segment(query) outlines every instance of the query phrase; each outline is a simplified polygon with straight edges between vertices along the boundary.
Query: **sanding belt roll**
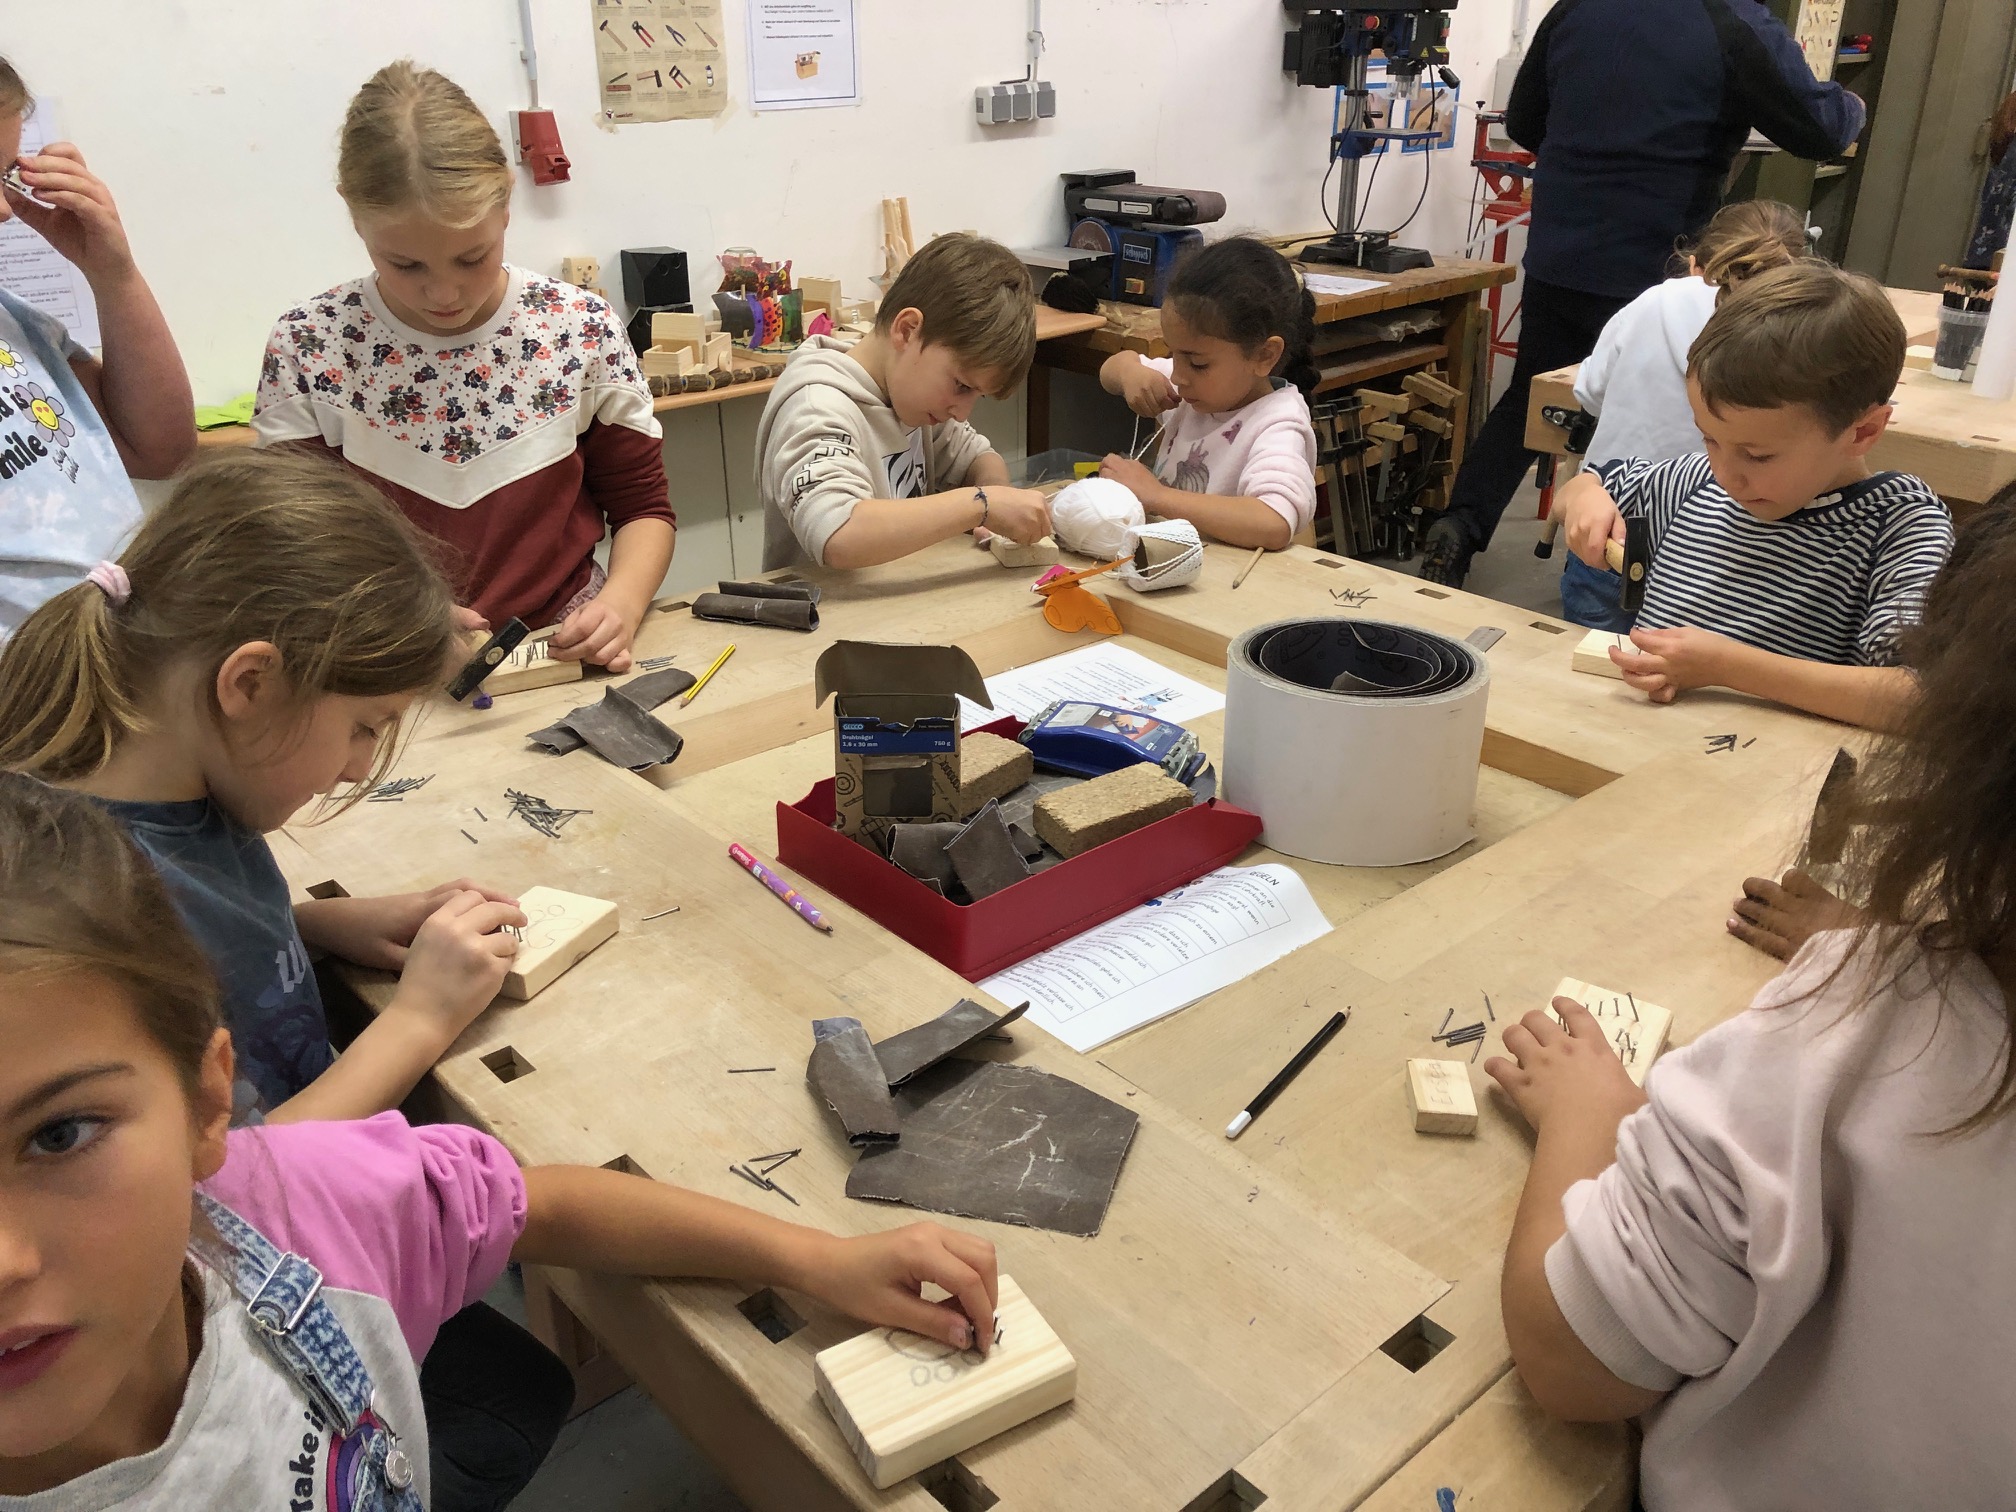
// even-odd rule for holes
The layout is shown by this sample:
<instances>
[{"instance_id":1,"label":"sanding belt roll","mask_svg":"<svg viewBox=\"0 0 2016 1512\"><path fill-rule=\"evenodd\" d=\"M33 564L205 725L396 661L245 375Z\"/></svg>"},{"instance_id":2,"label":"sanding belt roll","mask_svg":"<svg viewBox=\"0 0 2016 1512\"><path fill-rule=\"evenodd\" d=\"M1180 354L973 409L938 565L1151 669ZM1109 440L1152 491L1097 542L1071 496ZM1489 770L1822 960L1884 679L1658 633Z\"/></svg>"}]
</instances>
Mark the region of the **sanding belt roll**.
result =
<instances>
[{"instance_id":1,"label":"sanding belt roll","mask_svg":"<svg viewBox=\"0 0 2016 1512\"><path fill-rule=\"evenodd\" d=\"M1245 631L1228 648L1223 795L1263 818L1262 843L1287 854L1326 863L1365 866L1405 865L1442 856L1469 840L1490 680L1486 659L1471 645L1405 625L1367 619L1323 618L1276 621Z\"/></svg>"},{"instance_id":2,"label":"sanding belt roll","mask_svg":"<svg viewBox=\"0 0 2016 1512\"><path fill-rule=\"evenodd\" d=\"M716 593L702 594L694 601L691 612L696 618L771 626L809 632L819 627L817 604L822 592L816 585L757 582L721 582Z\"/></svg>"}]
</instances>

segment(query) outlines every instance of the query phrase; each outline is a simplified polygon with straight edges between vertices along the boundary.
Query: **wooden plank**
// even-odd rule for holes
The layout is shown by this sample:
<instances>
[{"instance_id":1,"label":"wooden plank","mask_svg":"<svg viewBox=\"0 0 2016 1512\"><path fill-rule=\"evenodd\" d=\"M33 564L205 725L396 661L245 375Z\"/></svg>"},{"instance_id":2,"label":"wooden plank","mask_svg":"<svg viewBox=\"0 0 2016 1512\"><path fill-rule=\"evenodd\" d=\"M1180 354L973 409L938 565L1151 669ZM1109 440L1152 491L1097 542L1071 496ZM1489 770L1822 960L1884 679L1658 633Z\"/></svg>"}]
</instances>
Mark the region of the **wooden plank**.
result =
<instances>
[{"instance_id":1,"label":"wooden plank","mask_svg":"<svg viewBox=\"0 0 2016 1512\"><path fill-rule=\"evenodd\" d=\"M614 903L545 886L525 888L518 901L528 923L519 931L520 948L501 990L503 996L523 1001L537 996L573 966L619 931L618 909Z\"/></svg>"},{"instance_id":2,"label":"wooden plank","mask_svg":"<svg viewBox=\"0 0 2016 1512\"><path fill-rule=\"evenodd\" d=\"M1313 392L1322 394L1356 386L1377 378L1419 367L1444 359L1448 354L1448 347L1440 341L1408 341L1392 347L1382 347L1372 354L1321 368L1322 376Z\"/></svg>"},{"instance_id":3,"label":"wooden plank","mask_svg":"<svg viewBox=\"0 0 2016 1512\"><path fill-rule=\"evenodd\" d=\"M1553 999L1564 997L1580 1002L1589 1010L1634 1082L1642 1086L1653 1062L1665 1047L1674 1020L1669 1010L1638 998L1635 993L1593 986L1571 977L1564 977L1554 988L1544 1008L1559 1023L1561 1015L1553 1008Z\"/></svg>"}]
</instances>

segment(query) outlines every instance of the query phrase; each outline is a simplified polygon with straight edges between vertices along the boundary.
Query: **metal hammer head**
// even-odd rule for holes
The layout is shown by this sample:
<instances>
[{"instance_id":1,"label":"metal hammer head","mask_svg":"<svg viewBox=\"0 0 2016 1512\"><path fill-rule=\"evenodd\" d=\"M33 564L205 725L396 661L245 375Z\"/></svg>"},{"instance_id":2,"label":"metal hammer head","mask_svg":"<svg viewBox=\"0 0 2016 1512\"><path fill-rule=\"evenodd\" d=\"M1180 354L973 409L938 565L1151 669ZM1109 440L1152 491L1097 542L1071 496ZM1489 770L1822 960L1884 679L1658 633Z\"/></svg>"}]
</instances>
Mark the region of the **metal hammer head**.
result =
<instances>
[{"instance_id":1,"label":"metal hammer head","mask_svg":"<svg viewBox=\"0 0 2016 1512\"><path fill-rule=\"evenodd\" d=\"M1641 608L1650 567L1651 553L1648 521L1641 518L1625 518L1626 537L1621 545L1613 539L1606 543L1605 558L1607 565L1622 576L1619 606L1627 614L1635 615Z\"/></svg>"}]
</instances>

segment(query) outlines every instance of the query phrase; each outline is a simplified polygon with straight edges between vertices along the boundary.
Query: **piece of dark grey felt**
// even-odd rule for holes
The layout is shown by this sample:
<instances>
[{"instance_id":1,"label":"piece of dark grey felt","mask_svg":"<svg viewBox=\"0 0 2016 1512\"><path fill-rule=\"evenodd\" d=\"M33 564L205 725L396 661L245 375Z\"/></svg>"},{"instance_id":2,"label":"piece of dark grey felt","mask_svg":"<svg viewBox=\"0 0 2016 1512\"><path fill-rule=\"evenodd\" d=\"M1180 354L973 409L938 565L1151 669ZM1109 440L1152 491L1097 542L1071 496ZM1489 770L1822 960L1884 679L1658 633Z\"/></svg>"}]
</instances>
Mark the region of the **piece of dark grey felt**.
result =
<instances>
[{"instance_id":1,"label":"piece of dark grey felt","mask_svg":"<svg viewBox=\"0 0 2016 1512\"><path fill-rule=\"evenodd\" d=\"M642 710L650 710L689 688L696 680L692 673L676 668L667 668L636 677L609 692L606 696L619 695ZM588 743L569 726L569 714L553 725L532 733L528 738L554 754L565 755Z\"/></svg>"},{"instance_id":2,"label":"piece of dark grey felt","mask_svg":"<svg viewBox=\"0 0 2016 1512\"><path fill-rule=\"evenodd\" d=\"M943 847L959 880L971 900L977 902L1022 880L1029 874L1027 866L1000 813L998 802L991 800Z\"/></svg>"},{"instance_id":3,"label":"piece of dark grey felt","mask_svg":"<svg viewBox=\"0 0 2016 1512\"><path fill-rule=\"evenodd\" d=\"M925 1023L909 1028L875 1044L875 1050L891 1089L897 1088L924 1070L1020 1017L1029 1006L1028 1002L999 1014L969 999L962 999L946 1012Z\"/></svg>"},{"instance_id":4,"label":"piece of dark grey felt","mask_svg":"<svg viewBox=\"0 0 2016 1512\"><path fill-rule=\"evenodd\" d=\"M1029 1066L951 1059L920 1072L895 1095L903 1136L901 1143L865 1151L847 1178L848 1197L899 1203L924 1211L1092 1237L1098 1233L1139 1120L1133 1112L1075 1083Z\"/></svg>"},{"instance_id":5,"label":"piece of dark grey felt","mask_svg":"<svg viewBox=\"0 0 2016 1512\"><path fill-rule=\"evenodd\" d=\"M897 1110L872 1042L858 1019L840 1018L814 1021L815 1045L808 1062L807 1078L839 1119L850 1145L860 1146L897 1141L901 1133Z\"/></svg>"},{"instance_id":6,"label":"piece of dark grey felt","mask_svg":"<svg viewBox=\"0 0 2016 1512\"><path fill-rule=\"evenodd\" d=\"M819 585L809 583L755 582L723 582L717 584L717 592L730 596L797 600L817 604L821 599L823 591Z\"/></svg>"},{"instance_id":7,"label":"piece of dark grey felt","mask_svg":"<svg viewBox=\"0 0 2016 1512\"><path fill-rule=\"evenodd\" d=\"M575 709L549 729L535 732L527 738L561 755L575 747L555 737L558 731L579 738L612 763L636 772L675 760L683 747L683 737L612 688L599 703Z\"/></svg>"},{"instance_id":8,"label":"piece of dark grey felt","mask_svg":"<svg viewBox=\"0 0 2016 1512\"><path fill-rule=\"evenodd\" d=\"M701 619L777 627L809 633L818 627L819 617L816 605L806 599L759 597L710 593L697 596L690 613Z\"/></svg>"},{"instance_id":9,"label":"piece of dark grey felt","mask_svg":"<svg viewBox=\"0 0 2016 1512\"><path fill-rule=\"evenodd\" d=\"M889 843L889 859L916 879L938 884L941 890L958 879L951 860L945 851L945 845L963 830L963 824L949 822L899 824L891 827Z\"/></svg>"}]
</instances>

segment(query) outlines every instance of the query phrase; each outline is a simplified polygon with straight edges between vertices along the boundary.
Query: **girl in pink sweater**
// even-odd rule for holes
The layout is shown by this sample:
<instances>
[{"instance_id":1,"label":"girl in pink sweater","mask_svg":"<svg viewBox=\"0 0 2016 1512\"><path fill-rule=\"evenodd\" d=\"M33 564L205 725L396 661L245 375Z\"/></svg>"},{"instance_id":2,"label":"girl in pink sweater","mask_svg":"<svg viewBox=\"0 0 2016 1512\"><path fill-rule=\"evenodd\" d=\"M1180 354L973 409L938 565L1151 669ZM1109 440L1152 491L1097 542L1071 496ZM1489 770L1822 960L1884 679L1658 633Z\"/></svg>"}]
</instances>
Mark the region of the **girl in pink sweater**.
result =
<instances>
[{"instance_id":1,"label":"girl in pink sweater","mask_svg":"<svg viewBox=\"0 0 2016 1512\"><path fill-rule=\"evenodd\" d=\"M1171 278L1160 317L1168 358L1145 359L1132 352L1119 352L1102 364L1100 379L1106 391L1123 396L1137 415L1162 419L1161 440L1153 468L1116 454L1106 457L1100 473L1129 487L1150 515L1190 520L1201 533L1238 546L1283 550L1314 519L1316 445L1307 399L1319 376L1311 355L1314 302L1278 251L1251 237L1234 237L1197 249L1180 263Z\"/></svg>"},{"instance_id":2,"label":"girl in pink sweater","mask_svg":"<svg viewBox=\"0 0 2016 1512\"><path fill-rule=\"evenodd\" d=\"M1997 1302L2016 1262L2016 1117L2016 744L2016 509L2001 507L1970 520L1904 648L1922 691L1907 725L1863 765L1849 868L1852 891L1871 900L1859 924L1814 934L1748 1009L1659 1061L1640 1093L1581 1007L1557 998L1566 1028L1535 1012L1504 1035L1511 1056L1486 1065L1538 1132L1533 1164L1507 1249L1502 1296L1507 1337L1523 1379L1544 1406L1571 1420L1644 1419L1640 1497L1650 1510L2004 1508L2016 1483L2015 1390L2016 1313Z\"/></svg>"}]
</instances>

